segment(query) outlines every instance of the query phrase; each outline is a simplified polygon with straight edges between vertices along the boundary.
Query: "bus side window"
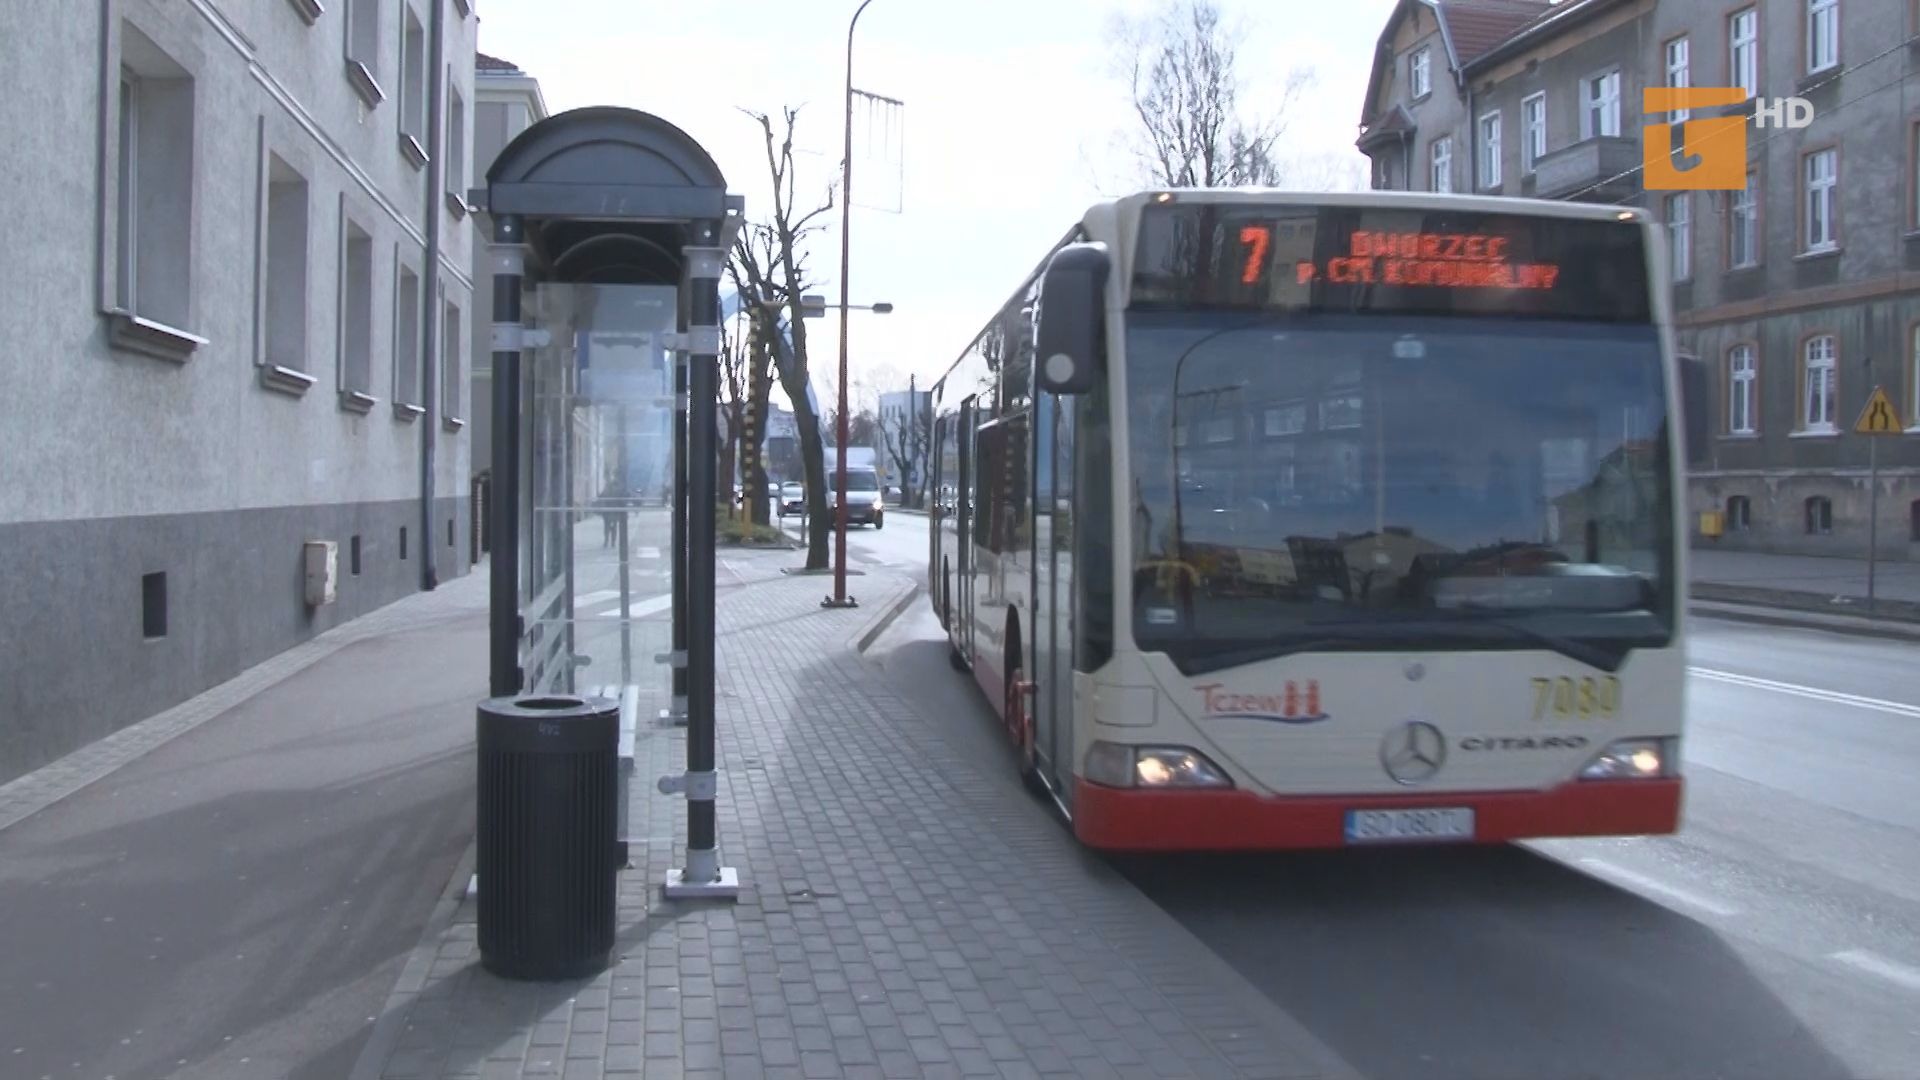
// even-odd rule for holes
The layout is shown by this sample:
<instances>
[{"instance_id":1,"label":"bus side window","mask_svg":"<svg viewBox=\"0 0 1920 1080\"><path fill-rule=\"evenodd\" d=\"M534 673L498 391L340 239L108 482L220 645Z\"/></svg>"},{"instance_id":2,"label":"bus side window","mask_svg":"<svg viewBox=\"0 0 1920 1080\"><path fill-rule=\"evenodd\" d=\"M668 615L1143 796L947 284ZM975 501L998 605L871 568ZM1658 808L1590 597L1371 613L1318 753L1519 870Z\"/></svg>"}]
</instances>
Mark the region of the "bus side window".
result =
<instances>
[{"instance_id":1,"label":"bus side window","mask_svg":"<svg viewBox=\"0 0 1920 1080\"><path fill-rule=\"evenodd\" d=\"M998 515L995 481L999 473L999 451L1000 433L998 427L986 427L974 433L973 504L974 544L996 551L994 525Z\"/></svg>"}]
</instances>

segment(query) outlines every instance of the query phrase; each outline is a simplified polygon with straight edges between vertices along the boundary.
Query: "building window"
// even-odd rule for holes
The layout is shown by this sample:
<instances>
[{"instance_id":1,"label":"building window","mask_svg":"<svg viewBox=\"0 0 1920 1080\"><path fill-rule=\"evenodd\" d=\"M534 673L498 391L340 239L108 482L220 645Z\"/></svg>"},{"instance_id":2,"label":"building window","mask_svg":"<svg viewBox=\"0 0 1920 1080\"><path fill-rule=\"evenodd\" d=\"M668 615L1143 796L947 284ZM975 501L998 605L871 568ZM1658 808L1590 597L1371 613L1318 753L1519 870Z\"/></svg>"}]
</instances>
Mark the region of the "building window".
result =
<instances>
[{"instance_id":1,"label":"building window","mask_svg":"<svg viewBox=\"0 0 1920 1080\"><path fill-rule=\"evenodd\" d=\"M1909 425L1920 426L1920 323L1916 323L1910 331L1909 379L1910 393L1908 420Z\"/></svg>"},{"instance_id":2,"label":"building window","mask_svg":"<svg viewBox=\"0 0 1920 1080\"><path fill-rule=\"evenodd\" d=\"M305 178L278 155L267 152L265 169L263 274L258 284L263 311L258 363L295 374L304 372L307 366L309 230L310 219L309 186ZM306 385L296 380L301 390Z\"/></svg>"},{"instance_id":3,"label":"building window","mask_svg":"<svg viewBox=\"0 0 1920 1080\"><path fill-rule=\"evenodd\" d=\"M1668 41L1664 46L1665 62L1665 85L1670 88L1690 88L1690 46L1688 37L1683 36ZM1671 122L1680 122L1689 118L1691 110L1683 109L1672 110Z\"/></svg>"},{"instance_id":4,"label":"building window","mask_svg":"<svg viewBox=\"0 0 1920 1080\"><path fill-rule=\"evenodd\" d=\"M1430 47L1422 47L1411 54L1409 61L1410 80L1412 95L1415 100L1427 96L1431 90Z\"/></svg>"},{"instance_id":5,"label":"building window","mask_svg":"<svg viewBox=\"0 0 1920 1080\"><path fill-rule=\"evenodd\" d=\"M1910 521L1910 541L1920 543L1920 500L1915 500L1910 503L1909 515Z\"/></svg>"},{"instance_id":6,"label":"building window","mask_svg":"<svg viewBox=\"0 0 1920 1080\"><path fill-rule=\"evenodd\" d=\"M1435 139L1431 146L1430 181L1430 191L1443 193L1452 191L1451 176L1451 137Z\"/></svg>"},{"instance_id":7,"label":"building window","mask_svg":"<svg viewBox=\"0 0 1920 1080\"><path fill-rule=\"evenodd\" d=\"M1498 111L1482 116L1479 121L1479 169L1482 187L1493 189L1500 187L1502 180L1502 130L1501 115Z\"/></svg>"},{"instance_id":8,"label":"building window","mask_svg":"<svg viewBox=\"0 0 1920 1080\"><path fill-rule=\"evenodd\" d=\"M1691 231L1690 210L1690 198L1686 192L1666 195L1663 200L1669 240L1669 253L1671 277L1675 281L1684 281L1690 278Z\"/></svg>"},{"instance_id":9,"label":"building window","mask_svg":"<svg viewBox=\"0 0 1920 1080\"><path fill-rule=\"evenodd\" d=\"M1755 401L1757 370L1754 346L1743 344L1734 346L1728 353L1728 426L1730 434L1749 435L1755 433Z\"/></svg>"},{"instance_id":10,"label":"building window","mask_svg":"<svg viewBox=\"0 0 1920 1080\"><path fill-rule=\"evenodd\" d=\"M1754 173L1748 172L1744 189L1731 193L1729 200L1728 257L1729 267L1735 269L1754 266L1759 262L1759 200Z\"/></svg>"},{"instance_id":11,"label":"building window","mask_svg":"<svg viewBox=\"0 0 1920 1080\"><path fill-rule=\"evenodd\" d=\"M420 389L421 375L422 293L420 276L409 267L400 264L396 253L396 282L394 312L395 338L393 348L393 398L396 414L411 420L422 412Z\"/></svg>"},{"instance_id":12,"label":"building window","mask_svg":"<svg viewBox=\"0 0 1920 1080\"><path fill-rule=\"evenodd\" d=\"M167 600L167 573L163 571L144 574L141 579L142 591L142 633L145 640L154 640L165 638L168 633Z\"/></svg>"},{"instance_id":13,"label":"building window","mask_svg":"<svg viewBox=\"0 0 1920 1080\"><path fill-rule=\"evenodd\" d=\"M370 107L378 105L386 97L379 83L381 0L348 0L345 23L345 53L349 78L356 90Z\"/></svg>"},{"instance_id":14,"label":"building window","mask_svg":"<svg viewBox=\"0 0 1920 1080\"><path fill-rule=\"evenodd\" d=\"M1804 346L1803 430L1815 432L1830 432L1834 430L1837 388L1837 355L1835 338L1831 335L1821 335L1809 339Z\"/></svg>"},{"instance_id":15,"label":"building window","mask_svg":"<svg viewBox=\"0 0 1920 1080\"><path fill-rule=\"evenodd\" d=\"M1600 137L1618 137L1620 133L1620 72L1616 70L1583 79L1582 140Z\"/></svg>"},{"instance_id":16,"label":"building window","mask_svg":"<svg viewBox=\"0 0 1920 1080\"><path fill-rule=\"evenodd\" d=\"M371 236L346 216L343 205L340 266L339 349L339 384L343 405L364 411L376 402L371 395L372 322L374 297L373 274L373 242Z\"/></svg>"},{"instance_id":17,"label":"building window","mask_svg":"<svg viewBox=\"0 0 1920 1080\"><path fill-rule=\"evenodd\" d=\"M192 237L195 118L195 84L191 75L130 23L123 23L113 145L115 169L111 194L110 267L109 308L126 319L126 339L116 330L116 345L157 348L174 359L184 359L201 340L185 332L192 320Z\"/></svg>"},{"instance_id":18,"label":"building window","mask_svg":"<svg viewBox=\"0 0 1920 1080\"><path fill-rule=\"evenodd\" d=\"M1809 252L1829 251L1837 248L1837 150L1829 148L1808 154L1805 158L1805 250Z\"/></svg>"},{"instance_id":19,"label":"building window","mask_svg":"<svg viewBox=\"0 0 1920 1080\"><path fill-rule=\"evenodd\" d=\"M1729 19L1729 71L1731 84L1745 91L1749 99L1758 93L1757 8L1749 7L1735 13Z\"/></svg>"},{"instance_id":20,"label":"building window","mask_svg":"<svg viewBox=\"0 0 1920 1080\"><path fill-rule=\"evenodd\" d=\"M462 312L458 305L450 301L443 305L442 359L440 377L443 419L456 427L461 422L462 412L463 369L462 358Z\"/></svg>"},{"instance_id":21,"label":"building window","mask_svg":"<svg viewBox=\"0 0 1920 1080\"><path fill-rule=\"evenodd\" d=\"M1807 48L1807 72L1814 73L1836 66L1838 62L1839 0L1808 0L1806 36Z\"/></svg>"},{"instance_id":22,"label":"building window","mask_svg":"<svg viewBox=\"0 0 1920 1080\"><path fill-rule=\"evenodd\" d=\"M400 140L403 153L416 168L424 166L427 160L426 145L427 112L425 31L410 6L405 9L402 39L402 62Z\"/></svg>"},{"instance_id":23,"label":"building window","mask_svg":"<svg viewBox=\"0 0 1920 1080\"><path fill-rule=\"evenodd\" d=\"M1813 496L1805 499L1805 528L1808 535L1829 535L1832 530L1832 508L1830 499L1824 496Z\"/></svg>"},{"instance_id":24,"label":"building window","mask_svg":"<svg viewBox=\"0 0 1920 1080\"><path fill-rule=\"evenodd\" d=\"M470 182L467 153L467 113L464 99L449 77L448 93L447 142L445 165L445 183L450 207L458 215L466 212L466 195Z\"/></svg>"},{"instance_id":25,"label":"building window","mask_svg":"<svg viewBox=\"0 0 1920 1080\"><path fill-rule=\"evenodd\" d=\"M1751 526L1751 518L1750 499L1745 496L1731 496L1726 500L1725 523L1728 532L1747 532Z\"/></svg>"},{"instance_id":26,"label":"building window","mask_svg":"<svg viewBox=\"0 0 1920 1080\"><path fill-rule=\"evenodd\" d=\"M1523 141L1521 149L1523 173L1531 174L1535 169L1540 158L1544 157L1547 150L1546 101L1544 93L1535 93L1522 100Z\"/></svg>"}]
</instances>

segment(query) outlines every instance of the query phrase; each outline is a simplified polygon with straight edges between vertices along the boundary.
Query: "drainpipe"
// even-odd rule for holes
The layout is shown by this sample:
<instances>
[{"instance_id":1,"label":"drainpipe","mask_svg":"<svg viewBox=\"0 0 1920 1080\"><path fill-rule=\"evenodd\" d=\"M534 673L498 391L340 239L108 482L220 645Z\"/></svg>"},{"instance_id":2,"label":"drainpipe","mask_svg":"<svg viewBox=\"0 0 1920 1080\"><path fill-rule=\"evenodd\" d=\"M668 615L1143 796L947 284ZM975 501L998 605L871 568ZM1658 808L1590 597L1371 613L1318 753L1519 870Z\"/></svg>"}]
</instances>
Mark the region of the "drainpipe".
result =
<instances>
[{"instance_id":1,"label":"drainpipe","mask_svg":"<svg viewBox=\"0 0 1920 1080\"><path fill-rule=\"evenodd\" d=\"M422 290L422 395L423 401L421 457L421 588L426 591L437 589L435 487L437 435L441 417L437 362L442 311L440 294L442 199L446 185L445 134L445 82L450 75L445 71L444 12L447 0L432 0L429 33L428 167L425 200L426 241Z\"/></svg>"},{"instance_id":2,"label":"drainpipe","mask_svg":"<svg viewBox=\"0 0 1920 1080\"><path fill-rule=\"evenodd\" d=\"M1468 194L1477 194L1481 189L1481 178L1478 172L1478 123L1475 96L1470 80L1464 79L1466 94L1467 129L1469 136L1467 147L1469 158L1469 187Z\"/></svg>"}]
</instances>

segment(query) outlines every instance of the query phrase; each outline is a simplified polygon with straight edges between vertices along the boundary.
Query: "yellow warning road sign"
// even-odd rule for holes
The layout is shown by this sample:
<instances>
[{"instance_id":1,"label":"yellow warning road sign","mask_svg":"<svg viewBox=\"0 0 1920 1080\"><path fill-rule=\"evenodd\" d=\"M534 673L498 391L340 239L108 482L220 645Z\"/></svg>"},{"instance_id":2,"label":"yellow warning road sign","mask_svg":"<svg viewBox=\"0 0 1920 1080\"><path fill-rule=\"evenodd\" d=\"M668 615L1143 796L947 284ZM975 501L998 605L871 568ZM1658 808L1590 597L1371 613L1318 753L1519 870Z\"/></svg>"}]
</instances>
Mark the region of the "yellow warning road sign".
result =
<instances>
[{"instance_id":1,"label":"yellow warning road sign","mask_svg":"<svg viewBox=\"0 0 1920 1080\"><path fill-rule=\"evenodd\" d=\"M1904 428L1894 405L1881 387L1875 386L1855 425L1855 433L1866 435L1903 435Z\"/></svg>"}]
</instances>

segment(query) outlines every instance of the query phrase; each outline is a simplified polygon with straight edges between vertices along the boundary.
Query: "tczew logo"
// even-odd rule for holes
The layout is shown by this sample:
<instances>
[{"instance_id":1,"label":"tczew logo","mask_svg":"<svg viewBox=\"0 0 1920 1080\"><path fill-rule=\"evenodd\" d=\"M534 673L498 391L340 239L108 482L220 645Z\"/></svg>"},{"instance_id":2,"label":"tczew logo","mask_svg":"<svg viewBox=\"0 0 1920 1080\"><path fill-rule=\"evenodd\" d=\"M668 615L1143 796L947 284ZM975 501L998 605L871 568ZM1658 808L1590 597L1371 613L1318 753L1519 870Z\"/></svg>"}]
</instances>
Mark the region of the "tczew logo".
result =
<instances>
[{"instance_id":1,"label":"tczew logo","mask_svg":"<svg viewBox=\"0 0 1920 1080\"><path fill-rule=\"evenodd\" d=\"M1744 115L1687 118L1681 122L1681 148L1674 150L1672 122L1650 122L1643 128L1643 166L1648 190L1743 190L1747 183L1748 137ZM1656 114L1746 103L1748 94L1738 87L1675 88L1651 87L1643 90L1643 113ZM1805 99L1797 97L1754 98L1753 123L1759 128L1800 129L1813 123L1813 106Z\"/></svg>"},{"instance_id":2,"label":"tczew logo","mask_svg":"<svg viewBox=\"0 0 1920 1080\"><path fill-rule=\"evenodd\" d=\"M1250 719L1292 724L1307 724L1328 720L1330 715L1321 709L1320 689L1317 680L1306 680L1304 684L1288 679L1280 693L1242 693L1225 690L1223 684L1210 684L1194 687L1202 696L1205 715L1209 718L1227 718Z\"/></svg>"}]
</instances>

